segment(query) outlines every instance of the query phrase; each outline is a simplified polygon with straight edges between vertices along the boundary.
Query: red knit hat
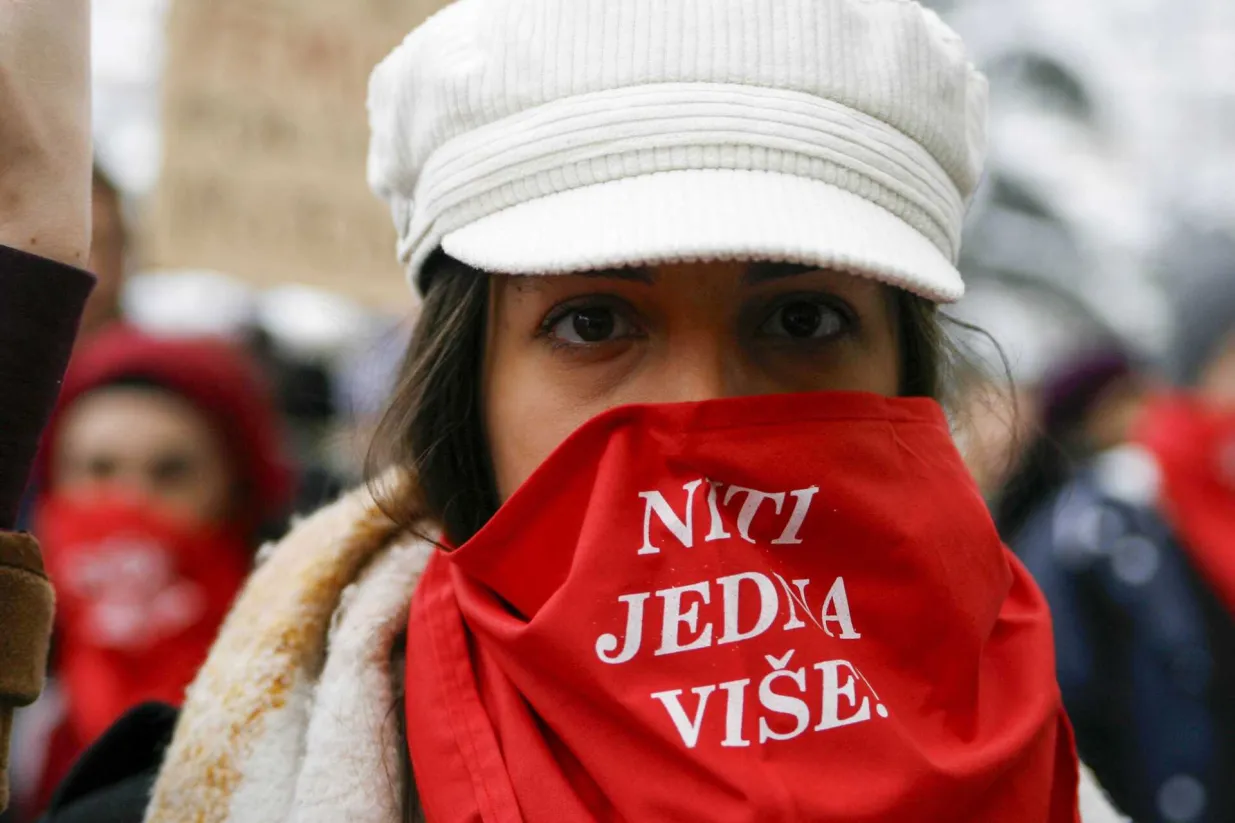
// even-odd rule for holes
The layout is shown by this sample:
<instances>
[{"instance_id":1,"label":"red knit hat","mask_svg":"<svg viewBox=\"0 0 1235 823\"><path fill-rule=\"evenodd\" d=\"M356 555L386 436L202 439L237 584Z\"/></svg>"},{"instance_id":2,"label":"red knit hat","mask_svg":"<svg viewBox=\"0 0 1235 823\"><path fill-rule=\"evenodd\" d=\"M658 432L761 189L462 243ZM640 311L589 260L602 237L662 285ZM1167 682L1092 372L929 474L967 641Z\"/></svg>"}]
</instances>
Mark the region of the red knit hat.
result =
<instances>
[{"instance_id":1,"label":"red knit hat","mask_svg":"<svg viewBox=\"0 0 1235 823\"><path fill-rule=\"evenodd\" d=\"M268 383L257 364L241 349L221 339L201 337L187 338L156 337L119 324L95 336L74 356L65 377L57 408L46 432L39 458L39 477L46 481L62 415L74 402L88 392L125 379L142 379L185 398L214 422L231 448L232 462L251 488L241 518L253 526L284 513L291 499L295 479L285 453L282 423Z\"/></svg>"}]
</instances>

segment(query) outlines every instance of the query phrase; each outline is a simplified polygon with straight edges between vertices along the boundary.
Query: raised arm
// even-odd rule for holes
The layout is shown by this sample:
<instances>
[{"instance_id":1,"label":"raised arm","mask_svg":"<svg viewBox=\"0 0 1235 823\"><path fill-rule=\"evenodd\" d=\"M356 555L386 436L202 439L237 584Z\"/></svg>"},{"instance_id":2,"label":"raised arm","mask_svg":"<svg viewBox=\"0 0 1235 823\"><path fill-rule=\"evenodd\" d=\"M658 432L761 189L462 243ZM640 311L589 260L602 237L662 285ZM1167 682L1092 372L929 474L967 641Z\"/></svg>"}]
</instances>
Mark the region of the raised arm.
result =
<instances>
[{"instance_id":1,"label":"raised arm","mask_svg":"<svg viewBox=\"0 0 1235 823\"><path fill-rule=\"evenodd\" d=\"M55 400L92 279L82 269L89 251L91 163L89 77L89 0L0 0L0 197L0 811L8 802L7 754L13 708L33 701L41 689L52 617L52 596L36 542L11 531L41 430Z\"/></svg>"}]
</instances>

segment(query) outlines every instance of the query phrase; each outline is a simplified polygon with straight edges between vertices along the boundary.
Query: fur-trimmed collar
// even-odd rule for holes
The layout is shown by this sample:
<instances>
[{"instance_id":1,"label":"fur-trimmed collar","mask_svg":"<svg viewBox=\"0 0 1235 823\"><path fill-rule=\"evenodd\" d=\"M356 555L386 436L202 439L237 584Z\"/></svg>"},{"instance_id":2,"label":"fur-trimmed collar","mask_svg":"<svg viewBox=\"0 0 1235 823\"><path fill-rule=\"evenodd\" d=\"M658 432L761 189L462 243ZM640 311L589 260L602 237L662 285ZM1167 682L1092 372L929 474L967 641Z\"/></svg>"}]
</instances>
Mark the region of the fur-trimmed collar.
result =
<instances>
[{"instance_id":1,"label":"fur-trimmed collar","mask_svg":"<svg viewBox=\"0 0 1235 823\"><path fill-rule=\"evenodd\" d=\"M394 644L405 628L411 594L433 547L400 531L379 509L366 489L357 491L300 523L289 536L268 553L238 599L187 698L145 817L146 823L327 823L397 823L401 818L400 759L403 745L397 731L390 663Z\"/></svg>"}]
</instances>

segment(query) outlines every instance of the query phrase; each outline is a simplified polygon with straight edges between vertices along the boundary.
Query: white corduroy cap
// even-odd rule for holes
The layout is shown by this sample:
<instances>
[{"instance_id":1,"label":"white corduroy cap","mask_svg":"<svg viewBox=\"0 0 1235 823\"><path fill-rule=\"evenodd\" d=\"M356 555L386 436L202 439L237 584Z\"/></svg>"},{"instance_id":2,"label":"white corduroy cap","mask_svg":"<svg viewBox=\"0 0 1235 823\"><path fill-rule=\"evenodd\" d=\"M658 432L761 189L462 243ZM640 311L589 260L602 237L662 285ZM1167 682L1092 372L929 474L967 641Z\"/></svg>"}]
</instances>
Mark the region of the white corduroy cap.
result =
<instances>
[{"instance_id":1,"label":"white corduroy cap","mask_svg":"<svg viewBox=\"0 0 1235 823\"><path fill-rule=\"evenodd\" d=\"M437 248L478 269L509 274L549 274L702 259L761 259L840 268L876 278L937 301L957 300L965 290L956 267L964 212L979 179L985 146L986 80L967 62L961 41L937 16L911 0L457 0L414 31L372 74L369 101L372 135L368 170L370 185L390 203L399 235L399 254L418 290L423 262Z\"/></svg>"}]
</instances>

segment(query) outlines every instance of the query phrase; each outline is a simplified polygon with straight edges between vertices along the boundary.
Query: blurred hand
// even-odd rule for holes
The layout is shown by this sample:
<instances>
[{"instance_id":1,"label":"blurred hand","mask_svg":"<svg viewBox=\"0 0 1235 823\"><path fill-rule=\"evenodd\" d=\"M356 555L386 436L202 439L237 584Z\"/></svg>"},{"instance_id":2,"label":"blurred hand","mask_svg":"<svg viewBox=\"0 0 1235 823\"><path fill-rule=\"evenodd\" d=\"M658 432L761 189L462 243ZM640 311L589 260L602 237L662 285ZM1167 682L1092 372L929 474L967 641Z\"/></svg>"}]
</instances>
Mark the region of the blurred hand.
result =
<instances>
[{"instance_id":1,"label":"blurred hand","mask_svg":"<svg viewBox=\"0 0 1235 823\"><path fill-rule=\"evenodd\" d=\"M84 268L90 246L91 146L90 111L90 0L0 0L0 243Z\"/></svg>"}]
</instances>

